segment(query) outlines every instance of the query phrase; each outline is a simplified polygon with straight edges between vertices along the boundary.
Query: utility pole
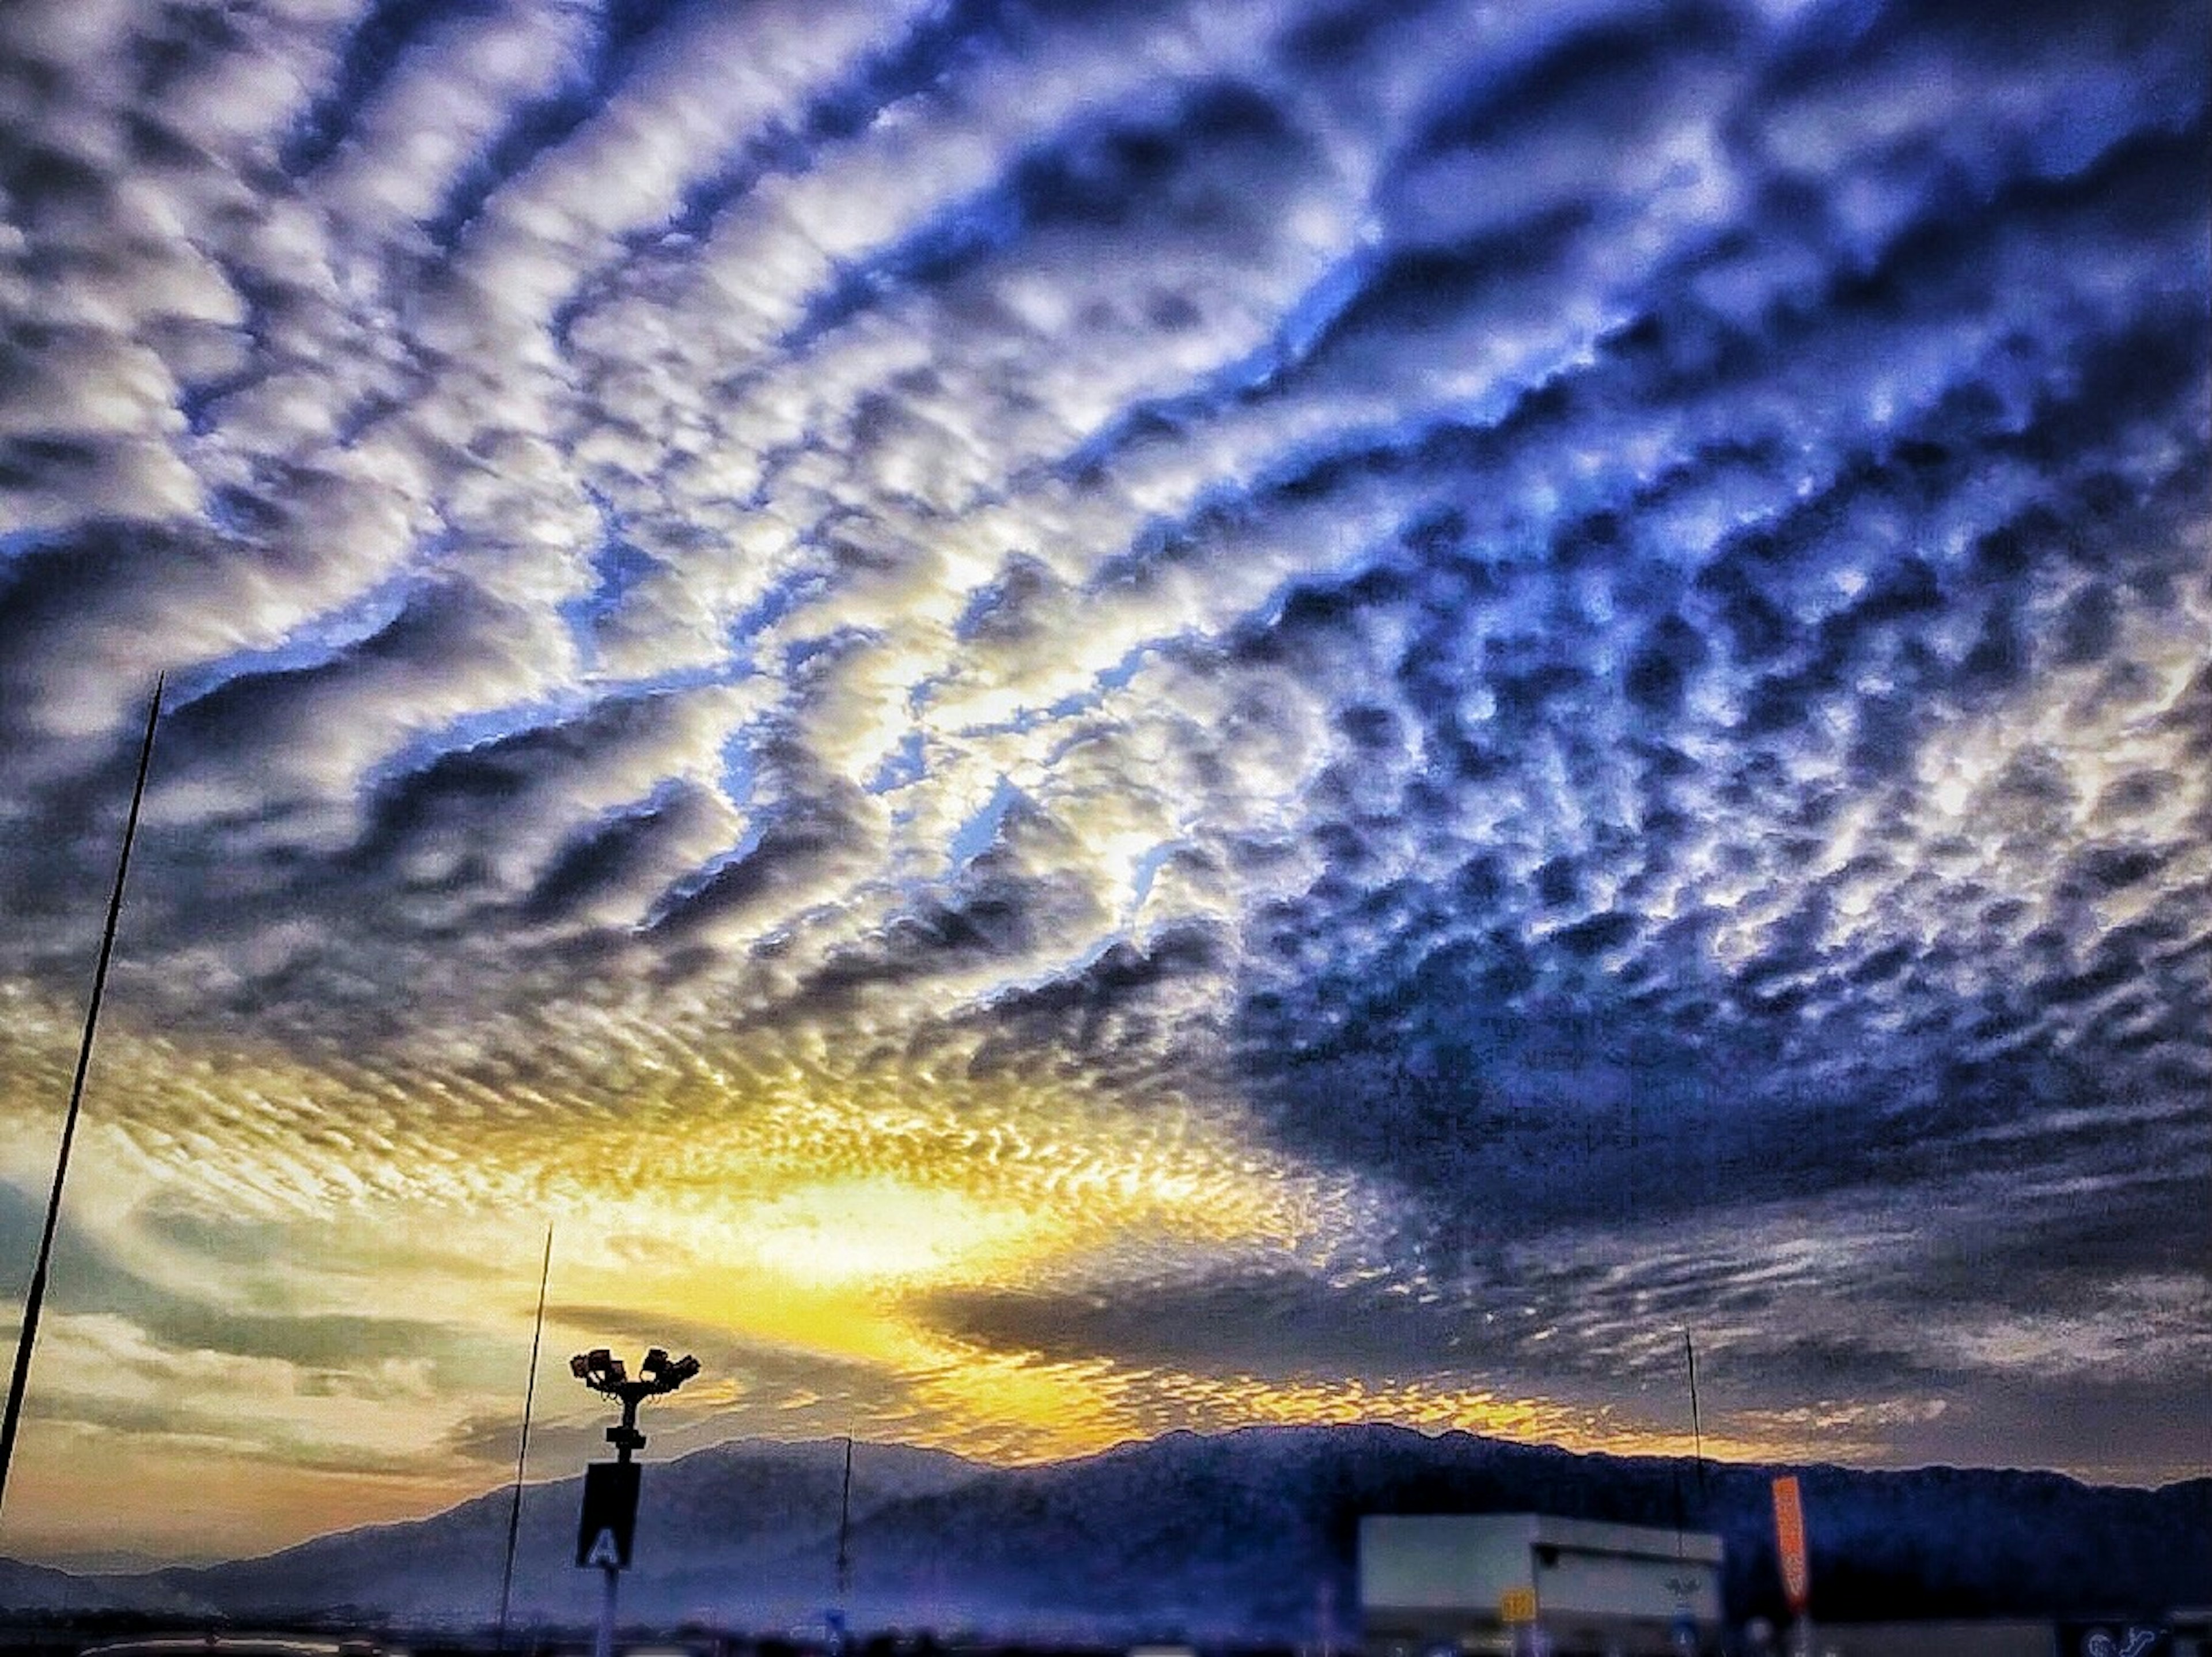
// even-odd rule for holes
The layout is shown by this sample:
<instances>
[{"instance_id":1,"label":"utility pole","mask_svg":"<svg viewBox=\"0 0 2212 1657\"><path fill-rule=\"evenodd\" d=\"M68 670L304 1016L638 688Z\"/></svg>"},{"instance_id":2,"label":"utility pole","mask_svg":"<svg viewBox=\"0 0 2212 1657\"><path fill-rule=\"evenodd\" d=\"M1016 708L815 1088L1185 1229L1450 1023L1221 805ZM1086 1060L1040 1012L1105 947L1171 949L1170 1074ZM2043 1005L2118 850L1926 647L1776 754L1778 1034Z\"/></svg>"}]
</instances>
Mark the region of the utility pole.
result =
<instances>
[{"instance_id":1,"label":"utility pole","mask_svg":"<svg viewBox=\"0 0 2212 1657\"><path fill-rule=\"evenodd\" d=\"M1678 1651L1697 1651L1701 1636L1692 1601L1693 1581L1686 1571L1686 1551L1688 1528L1683 1506L1681 1483L1677 1464L1674 1475L1678 1574L1676 1577L1677 1609L1670 1636ZM1702 1520L1706 1508L1702 1450L1702 1436L1694 1348L1689 1330L1681 1331L1687 1367L1693 1438L1693 1461L1698 1485L1698 1509Z\"/></svg>"},{"instance_id":2,"label":"utility pole","mask_svg":"<svg viewBox=\"0 0 2212 1657\"><path fill-rule=\"evenodd\" d=\"M851 1489L854 1441L849 1432L845 1437L843 1466L836 1569L837 1594L841 1601L848 1595L850 1587L850 1558L848 1547Z\"/></svg>"},{"instance_id":3,"label":"utility pole","mask_svg":"<svg viewBox=\"0 0 2212 1657\"><path fill-rule=\"evenodd\" d=\"M1683 1334L1687 1368L1693 1433L1693 1453L1701 1513L1705 1501L1705 1477L1702 1455L1702 1435L1696 1357L1690 1331L1685 1328Z\"/></svg>"},{"instance_id":4,"label":"utility pole","mask_svg":"<svg viewBox=\"0 0 2212 1657\"><path fill-rule=\"evenodd\" d=\"M0 1503L4 1496L42 1308L74 1137L77 1128L95 1031L115 941L129 863L150 765L166 676L157 674L148 714L133 792L95 969L42 1234L25 1301L9 1391L0 1421Z\"/></svg>"},{"instance_id":5,"label":"utility pole","mask_svg":"<svg viewBox=\"0 0 2212 1657\"><path fill-rule=\"evenodd\" d=\"M525 1407L520 1432L516 1470L510 1504L495 1637L495 1652L505 1652L524 1478L534 1403L535 1382L541 1350L554 1228L549 1223L545 1239L529 1367L526 1378Z\"/></svg>"},{"instance_id":6,"label":"utility pole","mask_svg":"<svg viewBox=\"0 0 2212 1657\"><path fill-rule=\"evenodd\" d=\"M847 1647L848 1609L850 1586L849 1521L854 1450L854 1437L849 1432L844 1436L843 1475L842 1483L836 1564L835 1602L825 1615L830 1657L842 1657Z\"/></svg>"},{"instance_id":7,"label":"utility pole","mask_svg":"<svg viewBox=\"0 0 2212 1657\"><path fill-rule=\"evenodd\" d=\"M621 1424L606 1429L605 1438L617 1448L617 1460L587 1465L575 1563L580 1568L599 1568L603 1573L601 1605L593 1657L613 1657L619 1573L630 1564L640 1484L639 1467L632 1458L647 1441L635 1426L638 1406L645 1398L672 1392L699 1373L700 1365L693 1355L672 1361L665 1349L652 1348L642 1361L639 1379L629 1379L624 1364L603 1348L572 1357L571 1373L591 1388L617 1399L623 1410Z\"/></svg>"}]
</instances>

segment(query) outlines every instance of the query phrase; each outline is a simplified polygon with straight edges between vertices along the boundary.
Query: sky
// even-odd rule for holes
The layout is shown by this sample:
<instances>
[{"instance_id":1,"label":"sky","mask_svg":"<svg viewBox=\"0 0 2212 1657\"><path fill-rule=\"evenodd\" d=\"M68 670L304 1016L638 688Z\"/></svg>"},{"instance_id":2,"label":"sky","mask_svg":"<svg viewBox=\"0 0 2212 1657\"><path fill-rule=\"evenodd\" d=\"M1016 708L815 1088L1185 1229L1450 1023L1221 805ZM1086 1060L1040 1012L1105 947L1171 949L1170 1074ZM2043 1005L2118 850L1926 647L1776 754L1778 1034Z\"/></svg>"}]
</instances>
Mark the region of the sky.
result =
<instances>
[{"instance_id":1,"label":"sky","mask_svg":"<svg viewBox=\"0 0 2212 1657\"><path fill-rule=\"evenodd\" d=\"M51 1561L218 1557L444 1505L510 1476L546 1227L555 1228L533 1477L573 1473L605 1423L565 1364L582 1347L695 1350L704 1374L647 1416L654 1457L741 1435L893 1439L1018 1463L1181 1429L1377 1419L1615 1452L1689 1449L1683 1332L1697 1342L1705 1449L1724 1456L2043 1466L2139 1483L2200 1473L2212 1435L2212 255L2205 4L1096 0L15 0L0 35L0 1295L27 1282L149 694L168 689L0 1550Z\"/></svg>"}]
</instances>

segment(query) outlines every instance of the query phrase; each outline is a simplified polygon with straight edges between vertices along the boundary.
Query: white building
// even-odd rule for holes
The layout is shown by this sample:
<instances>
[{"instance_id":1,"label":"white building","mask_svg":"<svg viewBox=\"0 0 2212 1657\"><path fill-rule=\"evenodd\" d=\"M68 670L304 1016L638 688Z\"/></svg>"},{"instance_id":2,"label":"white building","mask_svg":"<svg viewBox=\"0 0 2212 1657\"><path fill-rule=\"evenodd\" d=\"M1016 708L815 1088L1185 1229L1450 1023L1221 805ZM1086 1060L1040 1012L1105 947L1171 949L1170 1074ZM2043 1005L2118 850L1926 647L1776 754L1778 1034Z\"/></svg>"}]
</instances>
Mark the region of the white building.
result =
<instances>
[{"instance_id":1,"label":"white building","mask_svg":"<svg viewBox=\"0 0 2212 1657\"><path fill-rule=\"evenodd\" d=\"M1521 1654L1522 1657L1668 1657L1686 1651L1717 1651L1721 1638L1721 1539L1714 1535L1524 1514L1503 1515L1372 1515L1359 1521L1358 1567L1365 1657L1421 1657L1441 1646L1471 1653Z\"/></svg>"}]
</instances>

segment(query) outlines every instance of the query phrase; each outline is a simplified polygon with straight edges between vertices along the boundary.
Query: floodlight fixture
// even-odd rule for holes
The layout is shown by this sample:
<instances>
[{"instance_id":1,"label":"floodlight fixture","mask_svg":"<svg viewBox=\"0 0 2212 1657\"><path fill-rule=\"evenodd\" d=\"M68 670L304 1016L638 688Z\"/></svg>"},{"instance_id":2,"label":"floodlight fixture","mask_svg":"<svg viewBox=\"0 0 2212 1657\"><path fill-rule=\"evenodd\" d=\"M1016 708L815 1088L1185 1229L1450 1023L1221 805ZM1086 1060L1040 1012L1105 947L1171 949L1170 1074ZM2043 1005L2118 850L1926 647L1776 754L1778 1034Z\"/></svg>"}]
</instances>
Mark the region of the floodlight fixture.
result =
<instances>
[{"instance_id":1,"label":"floodlight fixture","mask_svg":"<svg viewBox=\"0 0 2212 1657\"><path fill-rule=\"evenodd\" d=\"M670 1391L696 1371L696 1361L689 1360L693 1368L672 1383L665 1379L682 1366L670 1363L664 1350L654 1349L641 1366L641 1380L631 1380L625 1363L605 1349L595 1349L571 1358L571 1374L596 1391L623 1399L634 1392L641 1398Z\"/></svg>"},{"instance_id":2,"label":"floodlight fixture","mask_svg":"<svg viewBox=\"0 0 2212 1657\"><path fill-rule=\"evenodd\" d=\"M683 1358L672 1360L665 1349L656 1347L649 1350L641 1366L641 1379L657 1392L672 1392L699 1373L700 1366L696 1357L687 1355Z\"/></svg>"},{"instance_id":3,"label":"floodlight fixture","mask_svg":"<svg viewBox=\"0 0 2212 1657\"><path fill-rule=\"evenodd\" d=\"M701 1366L693 1355L672 1360L665 1348L650 1348L641 1365L638 1377L632 1380L623 1362L606 1349L595 1349L571 1358L571 1373L589 1387L619 1401L623 1410L623 1423L606 1431L609 1441L617 1446L626 1461L633 1449L642 1448L645 1440L635 1429L636 1407L646 1398L672 1392L699 1373Z\"/></svg>"}]
</instances>

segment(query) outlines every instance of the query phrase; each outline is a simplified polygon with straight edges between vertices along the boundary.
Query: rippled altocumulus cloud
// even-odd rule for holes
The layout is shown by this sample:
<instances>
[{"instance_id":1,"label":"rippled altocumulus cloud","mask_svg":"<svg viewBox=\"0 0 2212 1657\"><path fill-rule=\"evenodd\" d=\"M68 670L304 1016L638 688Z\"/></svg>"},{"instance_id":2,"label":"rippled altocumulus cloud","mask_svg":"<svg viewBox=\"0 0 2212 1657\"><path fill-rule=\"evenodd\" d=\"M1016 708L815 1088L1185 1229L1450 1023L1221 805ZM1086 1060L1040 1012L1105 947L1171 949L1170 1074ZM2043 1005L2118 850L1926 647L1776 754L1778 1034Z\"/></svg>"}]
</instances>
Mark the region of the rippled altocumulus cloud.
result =
<instances>
[{"instance_id":1,"label":"rippled altocumulus cloud","mask_svg":"<svg viewBox=\"0 0 2212 1657\"><path fill-rule=\"evenodd\" d=\"M1068 1225L1016 1297L1006 1258L914 1303L946 1340L1217 1375L1443 1374L1600 1398L1685 1323L1743 1355L1747 1412L1840 1389L1876 1425L2035 1411L2036 1374L2178 1402L2204 1358L2204 1243L2188 1197L2212 1169L2212 901L2203 7L1455 5L238 5L67 4L19 7L1 60L0 959L25 1009L4 1061L21 1114L82 967L141 699L156 667L173 686L117 1005L146 1046L108 1113L137 1155L240 1203L695 1199L791 1180L887 1181L1064 1205ZM1142 1319L1093 1315L1102 1283L1166 1317L1219 1308L1220 1347L1164 1355ZM2105 1438L2055 1426L2037 1453L2082 1465L2172 1465L2121 1425ZM2141 1344L2094 1338L2118 1314L2160 1331Z\"/></svg>"}]
</instances>

